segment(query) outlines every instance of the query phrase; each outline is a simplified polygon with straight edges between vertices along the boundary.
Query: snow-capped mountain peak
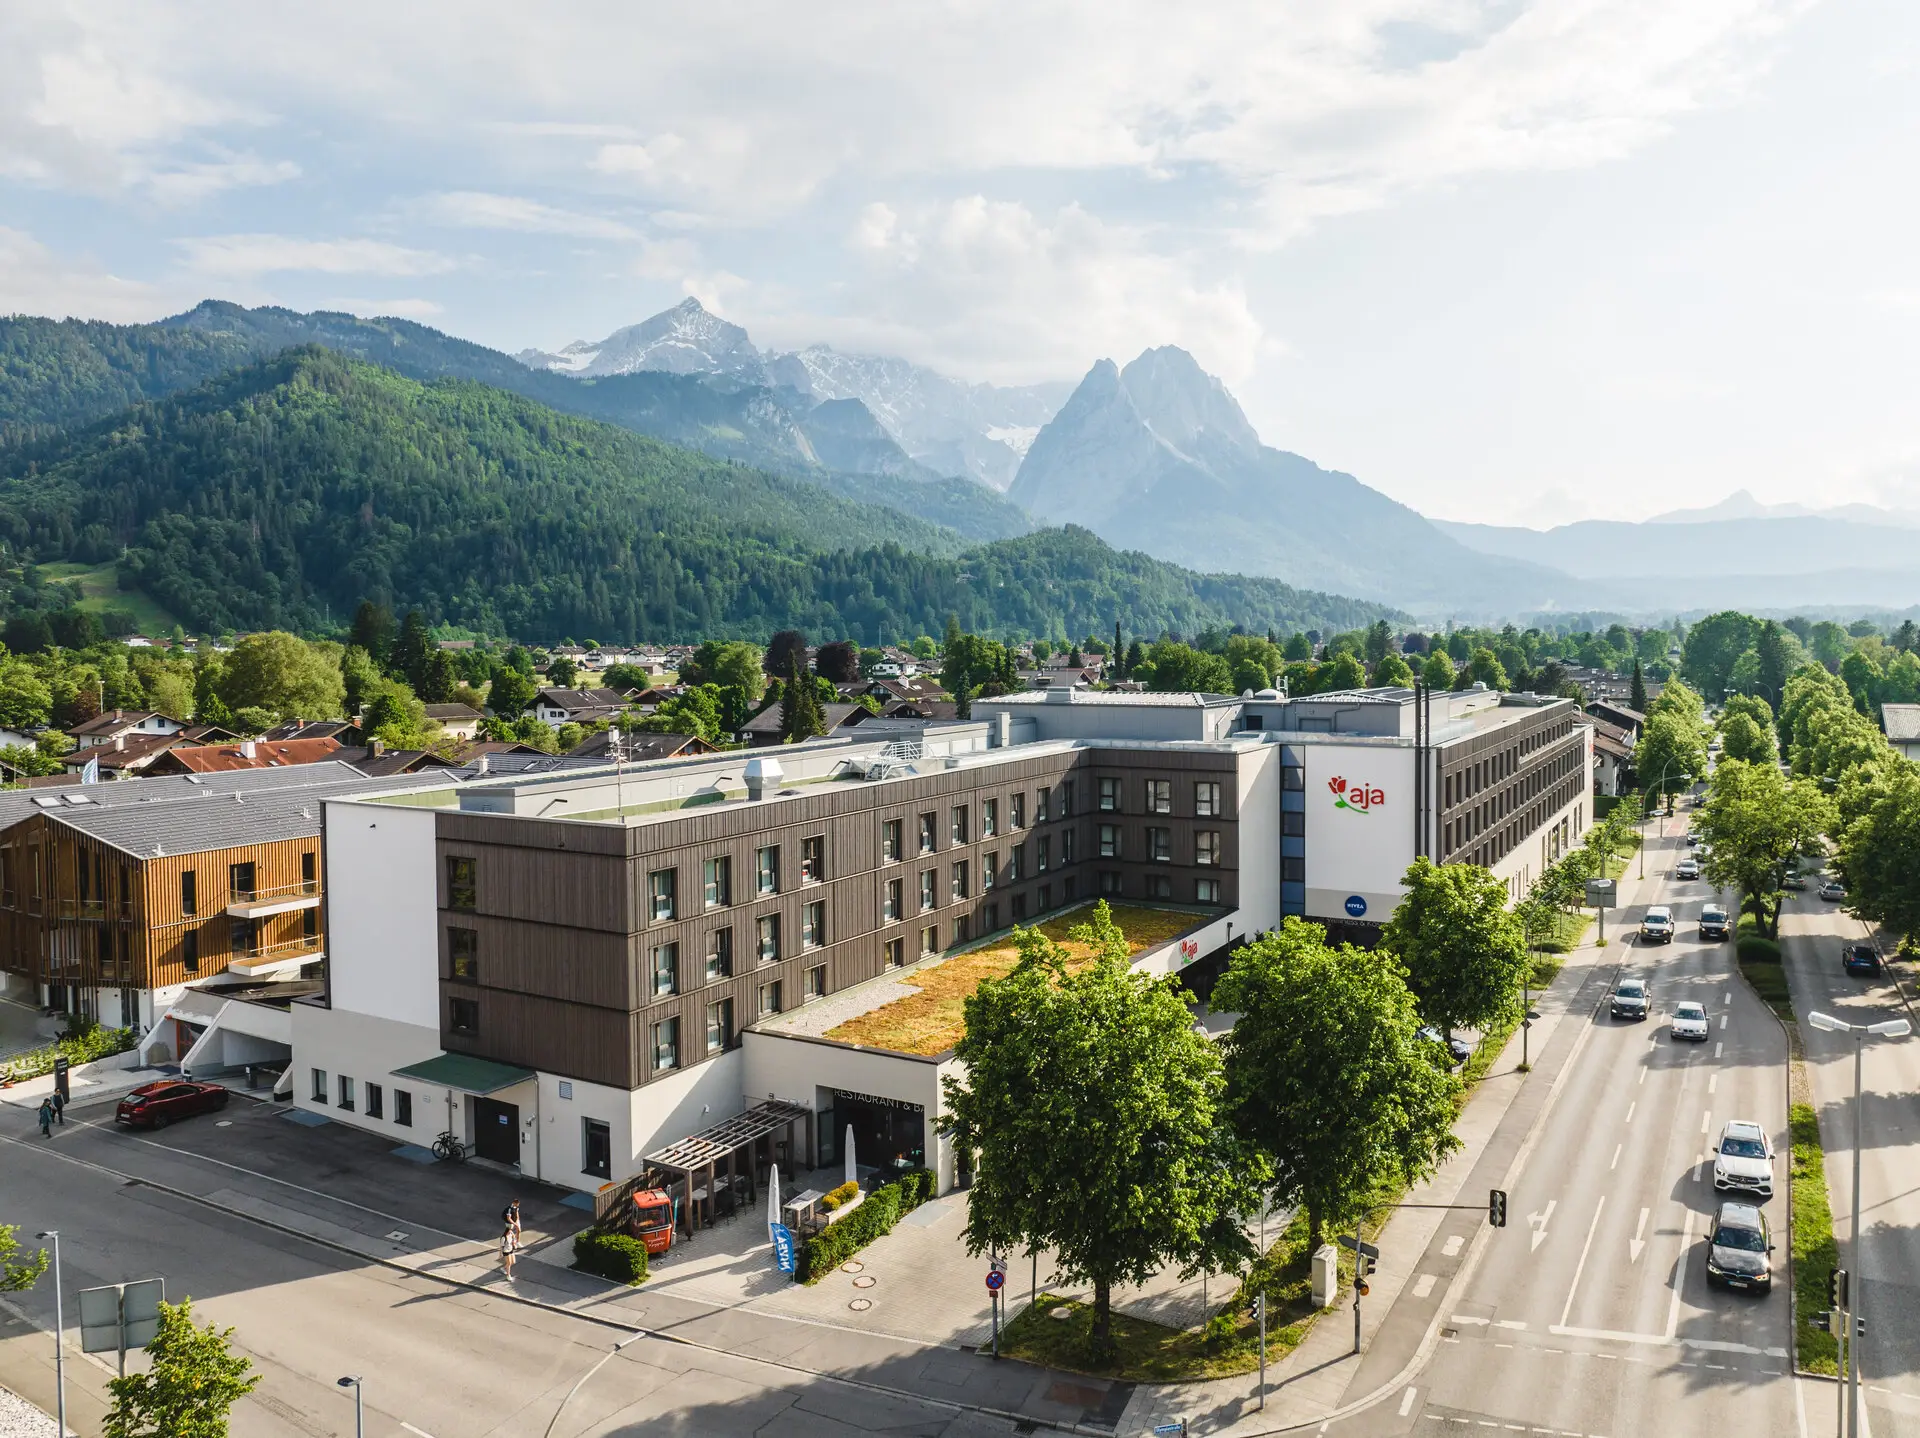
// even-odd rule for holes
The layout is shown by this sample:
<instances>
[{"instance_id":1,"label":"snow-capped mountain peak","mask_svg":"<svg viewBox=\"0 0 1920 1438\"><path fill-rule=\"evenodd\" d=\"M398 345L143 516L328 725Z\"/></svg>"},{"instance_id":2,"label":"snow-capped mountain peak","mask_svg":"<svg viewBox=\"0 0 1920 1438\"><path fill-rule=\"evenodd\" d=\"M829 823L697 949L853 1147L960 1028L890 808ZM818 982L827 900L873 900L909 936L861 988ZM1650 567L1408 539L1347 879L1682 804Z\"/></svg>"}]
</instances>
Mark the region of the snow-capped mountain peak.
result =
<instances>
[{"instance_id":1,"label":"snow-capped mountain peak","mask_svg":"<svg viewBox=\"0 0 1920 1438\"><path fill-rule=\"evenodd\" d=\"M637 324L619 329L600 342L576 341L557 352L525 351L516 357L532 368L543 368L587 378L654 370L683 374L720 374L764 384L766 377L760 356L744 328L710 314L696 298L689 297L676 306Z\"/></svg>"}]
</instances>

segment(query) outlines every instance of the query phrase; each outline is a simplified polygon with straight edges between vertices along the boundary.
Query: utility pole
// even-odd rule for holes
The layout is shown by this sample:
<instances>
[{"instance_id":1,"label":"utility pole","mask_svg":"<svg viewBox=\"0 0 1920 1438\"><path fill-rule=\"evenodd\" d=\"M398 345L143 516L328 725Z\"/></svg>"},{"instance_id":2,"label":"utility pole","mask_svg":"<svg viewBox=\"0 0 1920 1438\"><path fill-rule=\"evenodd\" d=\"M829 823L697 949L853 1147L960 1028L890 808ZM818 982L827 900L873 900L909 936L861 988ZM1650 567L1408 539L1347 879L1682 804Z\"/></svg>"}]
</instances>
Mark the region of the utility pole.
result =
<instances>
[{"instance_id":1,"label":"utility pole","mask_svg":"<svg viewBox=\"0 0 1920 1438\"><path fill-rule=\"evenodd\" d=\"M57 1422L60 1438L64 1438L67 1433L64 1382L64 1324L61 1288L62 1273L58 1229L39 1232L37 1238L52 1241L56 1323L56 1386Z\"/></svg>"}]
</instances>

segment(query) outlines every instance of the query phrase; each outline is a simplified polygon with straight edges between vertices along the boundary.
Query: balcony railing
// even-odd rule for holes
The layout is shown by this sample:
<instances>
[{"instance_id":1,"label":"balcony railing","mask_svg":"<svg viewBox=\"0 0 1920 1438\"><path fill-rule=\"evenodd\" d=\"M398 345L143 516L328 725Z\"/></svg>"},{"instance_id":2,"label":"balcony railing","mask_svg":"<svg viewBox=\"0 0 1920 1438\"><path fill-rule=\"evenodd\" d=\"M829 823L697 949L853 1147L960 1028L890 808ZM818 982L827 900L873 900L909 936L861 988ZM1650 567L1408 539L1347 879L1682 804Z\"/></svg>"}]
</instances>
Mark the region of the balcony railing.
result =
<instances>
[{"instance_id":1,"label":"balcony railing","mask_svg":"<svg viewBox=\"0 0 1920 1438\"><path fill-rule=\"evenodd\" d=\"M250 889L235 887L230 892L230 903L254 903L270 901L279 898L302 896L314 896L320 894L320 886L317 879L313 881L301 881L281 886L265 888L257 887Z\"/></svg>"},{"instance_id":2,"label":"balcony railing","mask_svg":"<svg viewBox=\"0 0 1920 1438\"><path fill-rule=\"evenodd\" d=\"M292 939L270 944L252 943L237 945L232 951L234 957L252 962L279 957L285 957L304 952L317 951L321 946L321 937L317 934L313 936L300 935Z\"/></svg>"}]
</instances>

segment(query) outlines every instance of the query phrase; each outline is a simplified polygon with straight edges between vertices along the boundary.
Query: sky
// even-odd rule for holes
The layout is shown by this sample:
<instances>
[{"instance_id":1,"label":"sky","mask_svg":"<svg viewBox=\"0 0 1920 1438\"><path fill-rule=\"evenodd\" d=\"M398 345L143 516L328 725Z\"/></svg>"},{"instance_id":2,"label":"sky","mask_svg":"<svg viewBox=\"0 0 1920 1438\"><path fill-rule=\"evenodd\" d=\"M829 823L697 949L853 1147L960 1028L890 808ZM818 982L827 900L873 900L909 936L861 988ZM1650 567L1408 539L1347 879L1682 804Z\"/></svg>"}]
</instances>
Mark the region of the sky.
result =
<instances>
[{"instance_id":1,"label":"sky","mask_svg":"<svg viewBox=\"0 0 1920 1438\"><path fill-rule=\"evenodd\" d=\"M599 337L693 295L773 349L815 344L901 356L968 380L1078 379L1095 360L1176 343L1228 383L1266 442L1345 471L1434 517L1542 527L1584 517L1635 519L1748 491L1764 502L1920 504L1920 8L1893 0L1222 0L1210 6L960 0L945 4L369 5L57 4L0 7L0 310L136 322L209 298L405 316L508 351Z\"/></svg>"}]
</instances>

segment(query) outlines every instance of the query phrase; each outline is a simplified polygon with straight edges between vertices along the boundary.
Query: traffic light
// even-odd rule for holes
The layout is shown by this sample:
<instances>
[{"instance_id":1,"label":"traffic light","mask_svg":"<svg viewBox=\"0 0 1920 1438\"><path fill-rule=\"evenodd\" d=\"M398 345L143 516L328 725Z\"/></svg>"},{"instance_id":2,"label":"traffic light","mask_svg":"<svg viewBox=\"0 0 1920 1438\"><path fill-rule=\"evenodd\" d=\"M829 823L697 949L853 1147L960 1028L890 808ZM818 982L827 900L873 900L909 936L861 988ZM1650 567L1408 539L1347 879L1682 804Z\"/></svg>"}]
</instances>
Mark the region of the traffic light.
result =
<instances>
[{"instance_id":1,"label":"traffic light","mask_svg":"<svg viewBox=\"0 0 1920 1438\"><path fill-rule=\"evenodd\" d=\"M1365 1254L1356 1254L1355 1265L1355 1280L1357 1291L1362 1297L1371 1292L1367 1280L1370 1276L1374 1261Z\"/></svg>"},{"instance_id":2,"label":"traffic light","mask_svg":"<svg viewBox=\"0 0 1920 1438\"><path fill-rule=\"evenodd\" d=\"M1838 1325L1838 1315L1831 1310L1823 1310L1812 1315L1811 1326L1817 1330L1834 1333Z\"/></svg>"},{"instance_id":3,"label":"traffic light","mask_svg":"<svg viewBox=\"0 0 1920 1438\"><path fill-rule=\"evenodd\" d=\"M1830 1271L1828 1285L1828 1304L1830 1309L1840 1310L1848 1307L1848 1290L1849 1286L1847 1270L1835 1269Z\"/></svg>"},{"instance_id":4,"label":"traffic light","mask_svg":"<svg viewBox=\"0 0 1920 1438\"><path fill-rule=\"evenodd\" d=\"M1490 1190L1488 1210L1489 1223L1491 1227L1500 1228L1507 1226L1507 1194L1504 1190L1495 1189Z\"/></svg>"}]
</instances>

